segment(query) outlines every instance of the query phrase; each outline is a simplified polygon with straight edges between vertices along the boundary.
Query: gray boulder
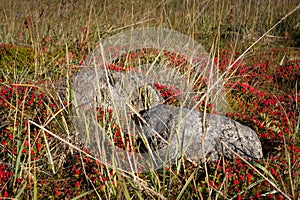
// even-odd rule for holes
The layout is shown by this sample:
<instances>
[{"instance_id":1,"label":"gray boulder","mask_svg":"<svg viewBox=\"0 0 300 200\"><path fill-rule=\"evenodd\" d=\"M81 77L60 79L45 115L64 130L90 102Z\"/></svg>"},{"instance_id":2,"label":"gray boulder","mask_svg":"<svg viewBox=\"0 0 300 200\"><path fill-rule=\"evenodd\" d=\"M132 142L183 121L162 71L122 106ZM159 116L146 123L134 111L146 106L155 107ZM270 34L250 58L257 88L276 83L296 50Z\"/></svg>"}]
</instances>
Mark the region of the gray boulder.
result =
<instances>
[{"instance_id":1,"label":"gray boulder","mask_svg":"<svg viewBox=\"0 0 300 200\"><path fill-rule=\"evenodd\" d=\"M204 114L198 111L161 104L163 105L158 105L143 113L141 113L142 120L137 120L137 130L142 137L146 138L149 145L144 147L148 151L154 152L161 160L172 160L181 156L184 155L192 161L198 163L202 161L204 157L210 160L218 160L222 154L226 157L232 157L232 153L222 144L222 141L231 149L243 157L250 159L259 159L263 157L261 144L255 131L250 128L239 123L229 118L223 116L211 114L207 114L203 123Z\"/></svg>"},{"instance_id":2,"label":"gray boulder","mask_svg":"<svg viewBox=\"0 0 300 200\"><path fill-rule=\"evenodd\" d=\"M232 153L221 143L224 142L228 147L242 156L249 159L258 159L262 158L262 149L261 144L256 134L252 129L226 117L217 115L206 114L204 121L204 114L191 109L195 105L192 90L188 83L181 84L183 77L178 76L177 71L167 72L162 72L158 66L152 66L150 70L146 72L147 76L144 76L143 71L137 72L106 71L103 69L88 69L80 71L75 78L73 86L76 104L75 115L75 126L81 140L89 150L100 152L103 147L109 152L107 155L113 155L101 160L116 162L121 169L132 170L129 164L131 159L146 169L151 167L158 168L162 167L166 161L173 161L177 158L184 155L190 160L197 163L202 162L204 157L211 160L219 159L221 155L228 157L232 157ZM132 154L125 151L120 151L116 147L106 145L107 142L113 143L110 138L107 138L104 130L99 127L93 111L95 107L99 107L112 109L114 119L123 130L128 133L135 130L137 135L143 140L140 144L140 154ZM183 108L176 107L163 104L164 100L157 89L152 85L157 82L169 86L175 85L180 87L180 104Z\"/></svg>"}]
</instances>

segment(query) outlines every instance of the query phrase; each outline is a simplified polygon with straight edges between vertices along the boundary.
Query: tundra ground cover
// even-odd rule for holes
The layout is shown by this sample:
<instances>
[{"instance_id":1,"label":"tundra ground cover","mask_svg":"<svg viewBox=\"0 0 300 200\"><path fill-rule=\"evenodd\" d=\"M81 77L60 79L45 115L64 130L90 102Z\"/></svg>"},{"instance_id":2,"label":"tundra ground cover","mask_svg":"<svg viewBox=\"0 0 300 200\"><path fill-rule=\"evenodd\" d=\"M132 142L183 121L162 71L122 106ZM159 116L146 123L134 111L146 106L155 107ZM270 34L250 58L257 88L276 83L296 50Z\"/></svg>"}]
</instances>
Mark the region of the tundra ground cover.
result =
<instances>
[{"instance_id":1,"label":"tundra ground cover","mask_svg":"<svg viewBox=\"0 0 300 200\"><path fill-rule=\"evenodd\" d=\"M126 17L130 9L125 6L123 12L111 12L115 8L110 5L100 5L107 9L107 24L95 29L97 25L92 16L98 14L96 7L100 7L99 2L93 9L90 3L66 2L62 1L56 6L52 3L36 5L40 15L22 16L22 9L16 13L17 6L27 9L27 5L11 4L11 11L5 11L8 20L14 14L21 15L19 23L8 29L4 22L1 34L0 65L1 74L0 91L0 198L22 198L26 199L39 198L65 199L78 198L88 199L99 198L109 199L124 198L163 198L173 199L182 197L198 199L216 198L225 199L299 199L300 179L299 97L300 55L299 48L291 48L298 40L294 29L298 26L290 28L296 15L288 23L284 23L273 33L275 42L266 39L261 46L256 47L241 60L226 74L225 81L226 97L228 104L227 116L253 128L260 137L264 151L264 159L255 163L253 167L237 156L234 160L221 160L217 162L207 162L206 166L196 166L183 158L173 165L168 165L160 171L130 175L109 168L85 154L87 152L77 139L72 120L72 101L68 86L70 77L83 67L80 64L94 42L99 40L97 33L104 37L110 34L109 21L116 27L121 27L137 20ZM269 14L265 12L256 12L256 19L247 21L246 18L255 17L251 9L263 9L249 1L247 9L242 3L231 7L218 1L207 1L213 14L205 13L201 17L204 31L189 21L195 10L202 10L199 5L184 0L184 7L174 2L165 2L159 7L162 18L148 25L168 24L195 36L202 37L216 32L219 22L213 16L223 15L221 31L219 43L220 47L215 56L215 63L223 73L242 52L250 41L247 37L261 33L290 9L277 3L270 5ZM161 85L155 85L168 103L177 105L174 89ZM127 143L119 134L118 125L110 120L116 143L126 149ZM67 25L66 17L71 16L71 12L78 11L79 23L75 26ZM163 55L177 66L183 64L172 53L167 52ZM99 119L110 119L110 111L99 111ZM139 10L134 10L133 18L139 18L146 9L145 5ZM238 49L233 48L235 33L241 31L239 40ZM50 23L47 15L58 15L63 20ZM46 24L56 27L64 23L63 27L47 32ZM112 63L111 70L123 70L116 63ZM239 17L239 8L246 10L245 17ZM65 143L70 142L84 151L79 151ZM36 25L38 18L46 23L41 27ZM213 112L214 104L208 104L206 110ZM114 20L108 17L121 17L125 16L123 21ZM225 22L230 15L234 18L233 23ZM202 112L206 105L204 101L199 108ZM209 44L214 43L210 38L203 43ZM53 135L63 138L65 142L57 139ZM287 41L285 45L279 44L281 40ZM281 37L287 31L286 39ZM244 26L243 30L233 30ZM42 127L34 125L31 121L35 122ZM190 15L181 15L185 11ZM175 15L166 13L173 11ZM220 11L223 5L224 13ZM90 15L90 21L85 17ZM56 90L59 85L61 90Z\"/></svg>"}]
</instances>

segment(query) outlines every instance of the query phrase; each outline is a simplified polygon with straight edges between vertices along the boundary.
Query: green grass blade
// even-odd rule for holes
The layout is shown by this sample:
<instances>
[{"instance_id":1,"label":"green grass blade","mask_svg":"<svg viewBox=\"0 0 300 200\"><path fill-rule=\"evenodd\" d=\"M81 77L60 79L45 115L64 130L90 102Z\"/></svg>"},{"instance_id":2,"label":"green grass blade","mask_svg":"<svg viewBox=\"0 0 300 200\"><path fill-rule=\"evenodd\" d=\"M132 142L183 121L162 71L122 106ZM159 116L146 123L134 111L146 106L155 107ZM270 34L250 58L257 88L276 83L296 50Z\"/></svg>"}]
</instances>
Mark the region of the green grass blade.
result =
<instances>
[{"instance_id":1,"label":"green grass blade","mask_svg":"<svg viewBox=\"0 0 300 200\"><path fill-rule=\"evenodd\" d=\"M184 193L187 188L187 187L193 179L195 174L197 170L194 170L194 171L188 179L180 192L177 198L175 199L178 200L182 198L180 197L182 197Z\"/></svg>"}]
</instances>

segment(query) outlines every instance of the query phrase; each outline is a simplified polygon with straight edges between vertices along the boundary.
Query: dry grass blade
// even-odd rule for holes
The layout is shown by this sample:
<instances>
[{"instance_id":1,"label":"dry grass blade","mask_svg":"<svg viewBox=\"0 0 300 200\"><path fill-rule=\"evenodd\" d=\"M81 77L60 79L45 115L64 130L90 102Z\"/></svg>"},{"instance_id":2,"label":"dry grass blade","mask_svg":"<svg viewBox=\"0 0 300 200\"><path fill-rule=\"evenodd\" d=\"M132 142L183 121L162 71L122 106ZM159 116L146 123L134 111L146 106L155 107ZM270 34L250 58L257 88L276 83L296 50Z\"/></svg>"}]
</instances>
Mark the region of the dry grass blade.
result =
<instances>
[{"instance_id":1,"label":"dry grass blade","mask_svg":"<svg viewBox=\"0 0 300 200\"><path fill-rule=\"evenodd\" d=\"M300 7L299 0L263 1L246 0L242 1L229 0L181 1L168 0L132 1L115 0L111 1L71 1L61 0L20 1L0 0L0 102L0 199L157 199L195 198L202 199L299 199L300 181L299 167L300 163L299 132L300 128L299 103L300 51ZM124 51L117 45L113 48L100 47L99 54L111 53L113 58L95 56L110 65L120 64L120 67L133 69L137 67L141 76L152 79L150 85L162 80L167 87L182 88L190 95L164 95L170 91L165 90L157 96L164 96L161 103L167 104L174 98L177 106L189 105L188 109L211 113L219 109L219 101L224 100L224 115L255 130L261 142L264 152L264 158L256 163L252 163L237 156L235 160L223 158L222 165L211 161L204 162L204 167L196 172L193 163L187 158L183 157L169 164L167 157L160 159L163 169L141 172L142 165L140 157L134 157L133 152L138 152L139 145L136 138L140 136L127 125L133 117L126 112L141 117L139 108L131 108L129 103L121 114L124 118L117 116L118 101L112 102L111 115L107 116L108 111L104 111L104 116L99 126L106 126L94 135L107 133L113 144L117 128L121 136L117 138L118 144L123 142L124 157L118 158L100 144L102 153L118 161L104 164L96 155L99 149L93 151L81 140L73 110L78 108L72 94L74 76L86 69L85 62L99 44L127 31L132 32L137 29L145 31L148 27L163 28L176 31L191 38L202 46L205 51L210 51L209 59L220 72L215 81L207 83L203 78L204 72L194 77L189 72L195 68L191 65L183 66L187 63L195 63L186 57L174 58L181 54L184 48L191 49L188 43L174 37L161 37L156 41L166 47L172 46L166 40L185 45L179 49L170 48L170 69L161 66L163 73L158 73L154 65L143 67L146 61L140 55L149 55L142 46L143 54ZM152 105L149 101L154 93L146 88L140 88L138 95L146 100L143 109L151 109ZM151 62L162 64L166 52L161 51L156 54L150 53ZM107 104L100 104L108 98L108 94L101 99L96 97L94 104L99 103L94 118L99 117L99 107L106 108ZM184 116L179 115L177 127L183 129ZM128 161L127 170L116 169L122 165L123 158ZM116 87L130 88L126 79ZM155 151L148 147L149 152L147 159L157 155ZM155 133L158 139L167 144L168 140ZM152 143L143 138L145 146L152 147ZM124 53L125 60L114 57ZM130 45L141 42L136 37ZM111 44L125 44L112 39ZM96 91L104 84L98 81ZM89 65L95 73L97 66ZM168 84L172 77L176 81ZM150 40L155 34L147 35ZM187 80L182 85L180 79ZM220 94L218 99L214 94Z\"/></svg>"}]
</instances>

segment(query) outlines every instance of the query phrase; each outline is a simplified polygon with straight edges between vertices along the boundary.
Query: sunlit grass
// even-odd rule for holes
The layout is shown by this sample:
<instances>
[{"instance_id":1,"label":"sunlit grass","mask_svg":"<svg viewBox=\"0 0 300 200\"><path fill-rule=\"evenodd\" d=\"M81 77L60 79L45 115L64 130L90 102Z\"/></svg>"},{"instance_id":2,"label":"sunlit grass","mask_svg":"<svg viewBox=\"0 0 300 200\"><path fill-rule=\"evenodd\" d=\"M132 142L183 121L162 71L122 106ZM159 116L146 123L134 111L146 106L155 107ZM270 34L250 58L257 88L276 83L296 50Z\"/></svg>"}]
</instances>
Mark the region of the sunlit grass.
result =
<instances>
[{"instance_id":1,"label":"sunlit grass","mask_svg":"<svg viewBox=\"0 0 300 200\"><path fill-rule=\"evenodd\" d=\"M41 199L45 198L62 199L95 199L99 198L108 199L124 198L129 199L159 198L164 199L180 198L193 199L265 199L299 199L300 175L299 103L300 55L297 45L300 17L299 10L289 16L269 32L270 28L297 6L298 1L248 1L242 2L230 1L189 1L123 2L116 0L114 4L104 1L11 1L5 0L0 3L1 16L0 21L0 146L0 198L8 198ZM134 174L122 172L106 166L91 155L78 138L73 122L72 79L77 72L83 68L82 61L101 40L124 30L148 26L174 29L190 36L205 47L213 56L221 72L228 72L224 77L227 103L227 116L253 128L262 140L265 158L252 166L239 158L206 163L202 166L195 166L184 158L178 160L173 164L167 163L161 170ZM165 86L156 85L169 104L179 105L173 90ZM200 110L212 111L213 105L204 101L200 104ZM108 132L115 133L116 129L110 128L113 123L109 117L105 116ZM258 43L246 52L245 50L256 42ZM120 144L126 140L119 137ZM240 60L233 64L241 54ZM258 40L264 33L264 37Z\"/></svg>"}]
</instances>

